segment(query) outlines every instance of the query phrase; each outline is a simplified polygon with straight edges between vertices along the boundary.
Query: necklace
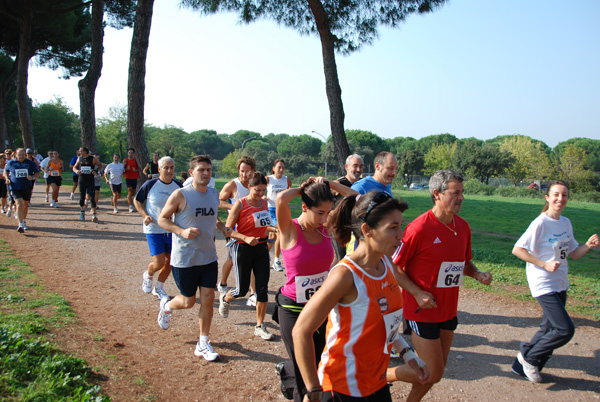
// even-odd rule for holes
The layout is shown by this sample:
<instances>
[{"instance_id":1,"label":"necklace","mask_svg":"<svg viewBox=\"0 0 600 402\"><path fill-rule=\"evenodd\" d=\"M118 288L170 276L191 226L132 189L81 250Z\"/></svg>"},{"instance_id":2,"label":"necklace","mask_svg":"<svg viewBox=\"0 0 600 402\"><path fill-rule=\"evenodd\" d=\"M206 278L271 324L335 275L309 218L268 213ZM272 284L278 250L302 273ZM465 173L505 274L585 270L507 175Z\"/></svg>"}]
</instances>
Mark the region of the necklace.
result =
<instances>
[{"instance_id":1,"label":"necklace","mask_svg":"<svg viewBox=\"0 0 600 402\"><path fill-rule=\"evenodd\" d=\"M456 227L456 225L454 220L452 217L452 222L454 222L454 229L447 225L438 218L438 221L448 228L451 232L453 232L455 236L457 236Z\"/></svg>"}]
</instances>

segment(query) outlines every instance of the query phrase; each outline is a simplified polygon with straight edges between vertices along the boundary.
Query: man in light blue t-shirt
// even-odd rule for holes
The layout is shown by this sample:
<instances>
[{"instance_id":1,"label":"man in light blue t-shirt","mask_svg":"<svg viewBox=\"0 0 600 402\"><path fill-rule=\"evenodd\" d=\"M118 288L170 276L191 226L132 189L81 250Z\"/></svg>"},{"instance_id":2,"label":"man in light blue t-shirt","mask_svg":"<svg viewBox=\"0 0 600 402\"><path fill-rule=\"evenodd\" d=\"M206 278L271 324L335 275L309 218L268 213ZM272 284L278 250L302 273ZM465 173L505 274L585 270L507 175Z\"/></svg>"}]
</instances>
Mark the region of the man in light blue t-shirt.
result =
<instances>
[{"instance_id":1,"label":"man in light blue t-shirt","mask_svg":"<svg viewBox=\"0 0 600 402\"><path fill-rule=\"evenodd\" d=\"M392 153L386 151L382 151L374 158L375 166L375 172L373 176L369 176L358 181L350 187L361 194L365 194L371 191L384 191L392 195L391 185L397 173L398 165L397 159L395 157Z\"/></svg>"},{"instance_id":2,"label":"man in light blue t-shirt","mask_svg":"<svg viewBox=\"0 0 600 402\"><path fill-rule=\"evenodd\" d=\"M392 183L397 173L398 165L397 160L393 154L386 151L382 151L374 158L375 166L375 172L373 176L366 177L354 183L351 188L361 194L365 194L372 191L384 191L391 195L392 195L391 183ZM359 246L353 234L346 248L347 255L351 253Z\"/></svg>"}]
</instances>

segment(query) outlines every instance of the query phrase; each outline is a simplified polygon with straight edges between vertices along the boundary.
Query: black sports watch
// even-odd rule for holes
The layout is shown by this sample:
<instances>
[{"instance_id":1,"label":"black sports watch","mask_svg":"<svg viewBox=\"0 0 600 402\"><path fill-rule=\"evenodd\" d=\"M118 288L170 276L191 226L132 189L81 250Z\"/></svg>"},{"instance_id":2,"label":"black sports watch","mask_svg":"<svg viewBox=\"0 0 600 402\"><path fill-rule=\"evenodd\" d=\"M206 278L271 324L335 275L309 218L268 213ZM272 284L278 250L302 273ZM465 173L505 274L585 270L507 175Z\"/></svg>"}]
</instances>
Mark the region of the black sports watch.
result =
<instances>
[{"instance_id":1,"label":"black sports watch","mask_svg":"<svg viewBox=\"0 0 600 402\"><path fill-rule=\"evenodd\" d=\"M321 401L321 399L323 394L323 390L321 387L317 387L306 391L306 396L308 397L309 401Z\"/></svg>"}]
</instances>

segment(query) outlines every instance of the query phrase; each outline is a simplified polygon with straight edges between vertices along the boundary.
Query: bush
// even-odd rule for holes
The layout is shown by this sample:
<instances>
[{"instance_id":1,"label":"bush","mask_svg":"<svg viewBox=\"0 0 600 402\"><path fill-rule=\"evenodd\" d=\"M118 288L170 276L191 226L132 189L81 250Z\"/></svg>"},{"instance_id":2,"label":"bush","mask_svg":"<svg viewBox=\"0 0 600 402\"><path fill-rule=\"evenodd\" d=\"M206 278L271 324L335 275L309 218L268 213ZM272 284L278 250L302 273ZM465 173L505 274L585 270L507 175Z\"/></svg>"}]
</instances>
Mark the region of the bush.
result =
<instances>
[{"instance_id":1,"label":"bush","mask_svg":"<svg viewBox=\"0 0 600 402\"><path fill-rule=\"evenodd\" d=\"M570 199L572 200L584 202L596 203L600 203L600 193L598 192L585 192L581 193L573 193L570 195Z\"/></svg>"},{"instance_id":2,"label":"bush","mask_svg":"<svg viewBox=\"0 0 600 402\"><path fill-rule=\"evenodd\" d=\"M499 187L494 191L494 195L505 197L511 197L532 198L542 198L542 194L539 194L537 190L519 187Z\"/></svg>"},{"instance_id":3,"label":"bush","mask_svg":"<svg viewBox=\"0 0 600 402\"><path fill-rule=\"evenodd\" d=\"M494 186L487 185L483 183L476 179L470 179L464 183L464 190L465 194L474 195L482 195L489 196L493 195L496 189Z\"/></svg>"}]
</instances>

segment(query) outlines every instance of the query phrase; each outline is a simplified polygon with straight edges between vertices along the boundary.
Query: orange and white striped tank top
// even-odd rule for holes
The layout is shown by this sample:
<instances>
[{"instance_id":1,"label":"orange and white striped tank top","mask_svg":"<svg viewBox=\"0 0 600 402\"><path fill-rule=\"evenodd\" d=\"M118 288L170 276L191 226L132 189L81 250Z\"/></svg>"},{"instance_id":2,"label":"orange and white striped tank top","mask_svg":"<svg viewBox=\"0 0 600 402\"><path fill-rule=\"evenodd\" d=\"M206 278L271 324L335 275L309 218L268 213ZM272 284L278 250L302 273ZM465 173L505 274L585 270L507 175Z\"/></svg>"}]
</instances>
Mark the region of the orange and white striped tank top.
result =
<instances>
[{"instance_id":1,"label":"orange and white striped tank top","mask_svg":"<svg viewBox=\"0 0 600 402\"><path fill-rule=\"evenodd\" d=\"M402 308L403 304L401 291L394 277L390 263L386 256L382 259L387 270L378 278L367 273L348 257L346 257L332 269L349 269L352 273L358 294L356 299L350 304L336 304L329 314L326 335L326 343L318 370L319 379L324 391L334 391L355 397L363 397L371 395L386 385L386 373L389 363L392 344L397 335L402 319Z\"/></svg>"}]
</instances>

